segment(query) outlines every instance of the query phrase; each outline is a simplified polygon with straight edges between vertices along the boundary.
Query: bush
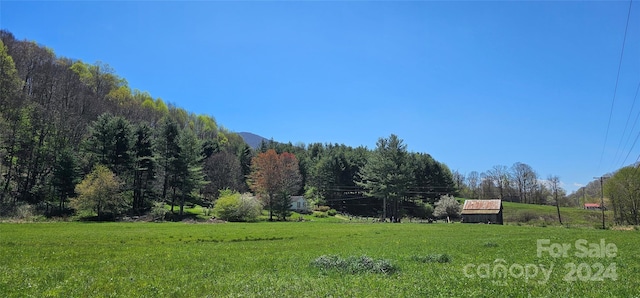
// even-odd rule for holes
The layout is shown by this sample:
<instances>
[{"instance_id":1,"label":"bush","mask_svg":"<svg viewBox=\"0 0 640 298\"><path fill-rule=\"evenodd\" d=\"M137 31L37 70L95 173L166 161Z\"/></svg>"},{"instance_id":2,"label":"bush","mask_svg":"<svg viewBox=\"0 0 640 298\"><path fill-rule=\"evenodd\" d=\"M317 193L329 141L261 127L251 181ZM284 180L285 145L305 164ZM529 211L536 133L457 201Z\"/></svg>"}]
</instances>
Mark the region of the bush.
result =
<instances>
[{"instance_id":1,"label":"bush","mask_svg":"<svg viewBox=\"0 0 640 298\"><path fill-rule=\"evenodd\" d=\"M327 215L329 216L333 216L337 215L337 211L335 209L331 209L327 211Z\"/></svg>"},{"instance_id":2,"label":"bush","mask_svg":"<svg viewBox=\"0 0 640 298\"><path fill-rule=\"evenodd\" d=\"M331 208L328 206L316 206L314 209L314 211L325 212L329 211Z\"/></svg>"},{"instance_id":3,"label":"bush","mask_svg":"<svg viewBox=\"0 0 640 298\"><path fill-rule=\"evenodd\" d=\"M314 211L313 214L314 217L320 218L324 218L328 217L327 213L325 212Z\"/></svg>"},{"instance_id":4,"label":"bush","mask_svg":"<svg viewBox=\"0 0 640 298\"><path fill-rule=\"evenodd\" d=\"M434 209L432 205L428 203L419 201L418 201L416 202L415 203L415 207L413 210L413 215L416 217L424 219L432 218L433 217Z\"/></svg>"},{"instance_id":5,"label":"bush","mask_svg":"<svg viewBox=\"0 0 640 298\"><path fill-rule=\"evenodd\" d=\"M165 203L163 202L155 202L151 210L151 215L155 221L163 221L168 211L165 207Z\"/></svg>"},{"instance_id":6,"label":"bush","mask_svg":"<svg viewBox=\"0 0 640 298\"><path fill-rule=\"evenodd\" d=\"M451 257L447 254L431 254L424 256L420 256L416 255L412 256L412 260L419 262L426 263L448 263L451 261Z\"/></svg>"},{"instance_id":7,"label":"bush","mask_svg":"<svg viewBox=\"0 0 640 298\"><path fill-rule=\"evenodd\" d=\"M487 242L482 245L485 247L498 247L498 244L494 242Z\"/></svg>"},{"instance_id":8,"label":"bush","mask_svg":"<svg viewBox=\"0 0 640 298\"><path fill-rule=\"evenodd\" d=\"M15 209L15 217L18 219L26 220L30 220L33 216L34 218L35 211L33 206L28 204L20 204L22 205L18 205Z\"/></svg>"},{"instance_id":9,"label":"bush","mask_svg":"<svg viewBox=\"0 0 640 298\"><path fill-rule=\"evenodd\" d=\"M246 195L240 195L237 191L229 194L227 193L222 194L215 203L213 210L217 217L227 221L256 221L258 218L262 211L262 207L260 203L256 198Z\"/></svg>"},{"instance_id":10,"label":"bush","mask_svg":"<svg viewBox=\"0 0 640 298\"><path fill-rule=\"evenodd\" d=\"M365 255L361 256L351 256L345 259L335 255L323 255L312 261L312 265L323 270L333 270L341 272L353 274L364 273L391 274L398 270L389 260L381 259L374 259Z\"/></svg>"}]
</instances>

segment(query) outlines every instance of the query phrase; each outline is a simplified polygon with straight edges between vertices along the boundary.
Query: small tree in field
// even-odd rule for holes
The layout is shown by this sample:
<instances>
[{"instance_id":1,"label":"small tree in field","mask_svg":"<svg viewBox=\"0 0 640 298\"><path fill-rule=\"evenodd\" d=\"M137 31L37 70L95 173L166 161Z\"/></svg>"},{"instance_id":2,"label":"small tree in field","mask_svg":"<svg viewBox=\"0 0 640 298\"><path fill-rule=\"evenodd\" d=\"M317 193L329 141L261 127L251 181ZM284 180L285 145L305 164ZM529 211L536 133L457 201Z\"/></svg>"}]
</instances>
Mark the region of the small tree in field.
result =
<instances>
[{"instance_id":1,"label":"small tree in field","mask_svg":"<svg viewBox=\"0 0 640 298\"><path fill-rule=\"evenodd\" d=\"M120 187L121 183L114 173L109 170L106 166L101 165L97 165L93 171L85 177L80 184L77 185L75 190L78 196L71 200L71 206L78 211L92 211L97 213L98 217L102 217L106 214L116 215L127 207L125 202L120 192Z\"/></svg>"},{"instance_id":2,"label":"small tree in field","mask_svg":"<svg viewBox=\"0 0 640 298\"><path fill-rule=\"evenodd\" d=\"M456 218L460 216L461 211L461 207L457 200L452 196L446 195L441 196L439 201L435 203L434 216L437 217L449 217Z\"/></svg>"}]
</instances>

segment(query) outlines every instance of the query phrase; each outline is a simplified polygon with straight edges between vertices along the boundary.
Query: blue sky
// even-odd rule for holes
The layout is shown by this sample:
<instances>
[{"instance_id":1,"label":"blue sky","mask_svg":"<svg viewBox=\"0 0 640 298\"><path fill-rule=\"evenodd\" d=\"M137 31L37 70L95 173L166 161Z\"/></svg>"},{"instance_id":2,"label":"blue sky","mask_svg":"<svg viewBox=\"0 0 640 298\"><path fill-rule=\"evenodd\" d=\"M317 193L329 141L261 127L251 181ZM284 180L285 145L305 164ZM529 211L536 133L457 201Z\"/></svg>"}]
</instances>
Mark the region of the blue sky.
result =
<instances>
[{"instance_id":1,"label":"blue sky","mask_svg":"<svg viewBox=\"0 0 640 298\"><path fill-rule=\"evenodd\" d=\"M640 102L633 104L640 77L640 4L633 3L615 100L613 100L629 2L536 2L349 1L265 1L223 2L203 1L186 2L168 1L1 1L0 6L0 27L12 32L18 39L30 39L53 49L59 55L92 63L99 60L112 66L118 75L127 79L130 85L193 112L213 115L219 124L233 131L249 131L278 141L338 143L373 148L377 139L394 133L404 140L411 151L426 152L462 173L486 171L495 165L507 166L519 161L531 165L543 179L550 174L558 175L569 192L599 176L624 164L635 162L640 153L640 145L630 146L640 131L640 123L633 125L640 108ZM612 116L607 135L610 111Z\"/></svg>"}]
</instances>

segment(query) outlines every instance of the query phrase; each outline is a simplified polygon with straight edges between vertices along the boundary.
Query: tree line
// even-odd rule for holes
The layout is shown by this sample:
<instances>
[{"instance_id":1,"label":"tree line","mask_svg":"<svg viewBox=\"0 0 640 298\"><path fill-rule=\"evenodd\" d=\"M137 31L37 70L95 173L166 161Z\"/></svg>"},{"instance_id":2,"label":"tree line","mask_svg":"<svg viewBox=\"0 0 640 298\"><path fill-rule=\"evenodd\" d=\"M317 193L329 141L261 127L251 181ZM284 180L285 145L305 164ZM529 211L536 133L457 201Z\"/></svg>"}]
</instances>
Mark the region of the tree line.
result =
<instances>
[{"instance_id":1,"label":"tree line","mask_svg":"<svg viewBox=\"0 0 640 298\"><path fill-rule=\"evenodd\" d=\"M520 162L516 162L510 167L502 165L497 165L486 171L482 172L472 171L465 175L457 171L453 172L454 180L457 187L463 197L477 199L501 199L507 201L534 204L556 204L556 196L560 206L577 206L576 202L567 198L566 191L561 187L558 176L552 175L545 177L540 176L530 165Z\"/></svg>"},{"instance_id":2,"label":"tree line","mask_svg":"<svg viewBox=\"0 0 640 298\"><path fill-rule=\"evenodd\" d=\"M346 145L313 143L308 145L300 144L296 145L272 142L263 142L257 150L259 155L271 151L275 154L292 153L298 160L300 176L299 190L288 192L302 194L309 200L311 205L325 205L342 212L354 215L369 216L391 219L398 219L406 216L425 217L433 211L432 206L426 206L434 203L443 195L456 195L458 192L454 184L452 172L445 164L437 161L428 154L407 151L407 147L399 137L393 134L388 137L379 139L375 148L371 150L363 146L354 148Z\"/></svg>"}]
</instances>

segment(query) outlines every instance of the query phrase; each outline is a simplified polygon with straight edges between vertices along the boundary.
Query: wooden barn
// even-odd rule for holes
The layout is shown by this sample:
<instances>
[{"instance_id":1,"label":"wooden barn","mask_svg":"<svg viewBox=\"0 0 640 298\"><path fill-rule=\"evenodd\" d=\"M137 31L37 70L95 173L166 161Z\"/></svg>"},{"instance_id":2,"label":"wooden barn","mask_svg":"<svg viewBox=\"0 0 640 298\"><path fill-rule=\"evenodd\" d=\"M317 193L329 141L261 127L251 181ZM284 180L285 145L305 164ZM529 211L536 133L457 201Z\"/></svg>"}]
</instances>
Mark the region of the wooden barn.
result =
<instances>
[{"instance_id":1,"label":"wooden barn","mask_svg":"<svg viewBox=\"0 0 640 298\"><path fill-rule=\"evenodd\" d=\"M493 199L491 200L466 200L463 206L463 209L461 213L463 223L482 223L503 224L503 212L502 201L499 199Z\"/></svg>"}]
</instances>

